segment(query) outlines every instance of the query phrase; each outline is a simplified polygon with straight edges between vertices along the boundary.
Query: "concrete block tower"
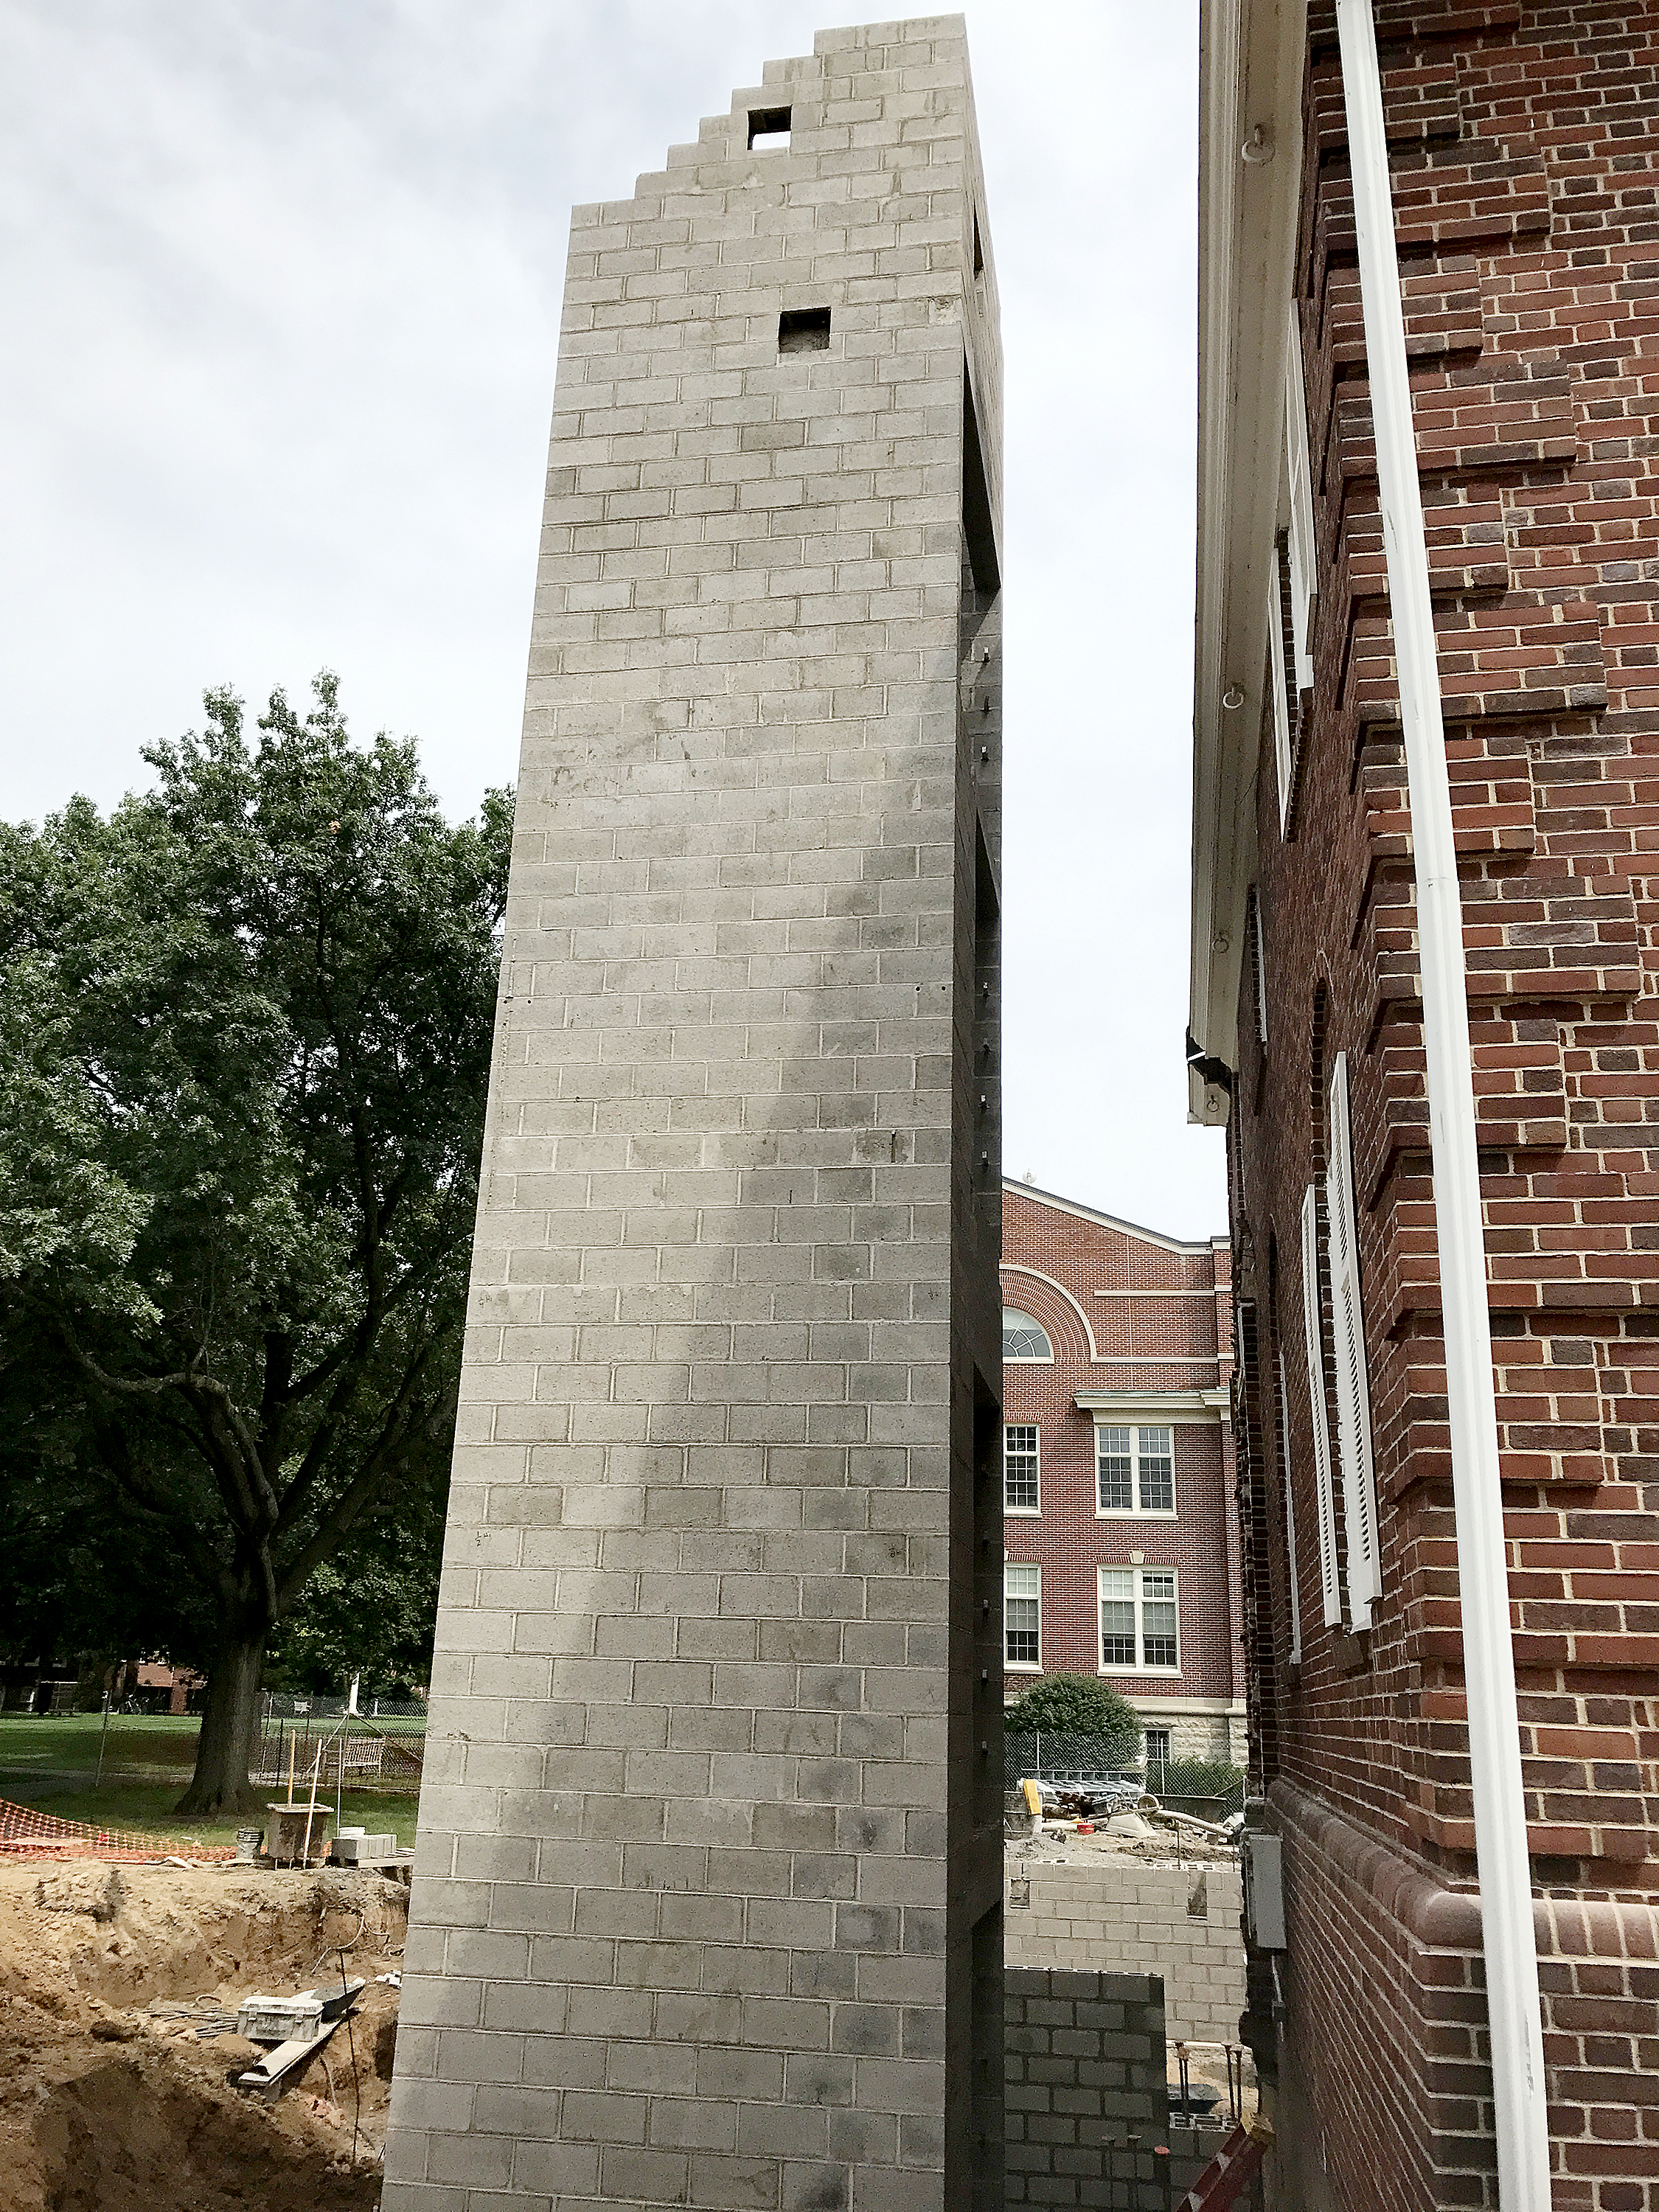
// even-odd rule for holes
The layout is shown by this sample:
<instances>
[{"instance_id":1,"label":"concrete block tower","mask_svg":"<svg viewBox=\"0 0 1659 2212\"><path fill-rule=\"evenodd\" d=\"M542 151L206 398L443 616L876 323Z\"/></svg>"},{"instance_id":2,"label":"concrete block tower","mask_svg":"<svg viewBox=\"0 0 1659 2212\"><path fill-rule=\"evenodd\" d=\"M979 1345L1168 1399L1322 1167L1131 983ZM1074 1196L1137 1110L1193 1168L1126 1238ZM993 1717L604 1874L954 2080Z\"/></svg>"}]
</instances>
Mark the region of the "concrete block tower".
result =
<instances>
[{"instance_id":1,"label":"concrete block tower","mask_svg":"<svg viewBox=\"0 0 1659 2212\"><path fill-rule=\"evenodd\" d=\"M994 292L963 23L953 15L826 33L811 57L770 64L629 201L576 210L573 226L384 2212L675 2205L897 2212L1000 2204L1000 369Z\"/></svg>"}]
</instances>

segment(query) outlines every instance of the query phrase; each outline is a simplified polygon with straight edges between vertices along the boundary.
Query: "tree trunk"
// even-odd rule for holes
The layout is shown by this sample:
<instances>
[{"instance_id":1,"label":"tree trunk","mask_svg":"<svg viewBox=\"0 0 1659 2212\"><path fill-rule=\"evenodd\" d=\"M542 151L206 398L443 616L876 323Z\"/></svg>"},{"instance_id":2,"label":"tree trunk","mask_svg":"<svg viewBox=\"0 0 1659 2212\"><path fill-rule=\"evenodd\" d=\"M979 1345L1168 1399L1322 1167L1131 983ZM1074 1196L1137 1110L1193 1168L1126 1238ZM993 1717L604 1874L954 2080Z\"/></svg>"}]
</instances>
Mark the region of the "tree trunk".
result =
<instances>
[{"instance_id":1,"label":"tree trunk","mask_svg":"<svg viewBox=\"0 0 1659 2212\"><path fill-rule=\"evenodd\" d=\"M178 1813L214 1817L249 1813L258 1808L258 1796L248 1778L252 1752L258 1720L258 1699L267 1633L263 1626L228 1635L211 1668L193 1778L177 1808Z\"/></svg>"}]
</instances>

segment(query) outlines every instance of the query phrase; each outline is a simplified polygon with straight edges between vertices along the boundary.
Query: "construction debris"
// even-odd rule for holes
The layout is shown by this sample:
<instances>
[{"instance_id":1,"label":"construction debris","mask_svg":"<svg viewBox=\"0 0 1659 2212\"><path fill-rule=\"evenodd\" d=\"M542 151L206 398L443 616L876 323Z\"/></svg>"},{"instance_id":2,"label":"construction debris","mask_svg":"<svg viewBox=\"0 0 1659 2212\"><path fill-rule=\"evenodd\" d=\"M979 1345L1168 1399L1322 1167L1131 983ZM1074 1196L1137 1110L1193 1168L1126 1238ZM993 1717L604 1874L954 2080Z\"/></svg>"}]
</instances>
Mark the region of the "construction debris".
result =
<instances>
[{"instance_id":1,"label":"construction debris","mask_svg":"<svg viewBox=\"0 0 1659 2212\"><path fill-rule=\"evenodd\" d=\"M123 1895L120 1875L114 1865L93 1863L43 1875L35 1885L35 1902L44 1911L83 1914L100 1923L112 1920L119 1911Z\"/></svg>"},{"instance_id":2,"label":"construction debris","mask_svg":"<svg viewBox=\"0 0 1659 2212\"><path fill-rule=\"evenodd\" d=\"M227 2008L215 1998L208 1996L183 2002L156 1999L145 2008L146 2017L160 2021L176 2021L192 2028L198 2040L207 2041L241 2032L236 2013Z\"/></svg>"}]
</instances>

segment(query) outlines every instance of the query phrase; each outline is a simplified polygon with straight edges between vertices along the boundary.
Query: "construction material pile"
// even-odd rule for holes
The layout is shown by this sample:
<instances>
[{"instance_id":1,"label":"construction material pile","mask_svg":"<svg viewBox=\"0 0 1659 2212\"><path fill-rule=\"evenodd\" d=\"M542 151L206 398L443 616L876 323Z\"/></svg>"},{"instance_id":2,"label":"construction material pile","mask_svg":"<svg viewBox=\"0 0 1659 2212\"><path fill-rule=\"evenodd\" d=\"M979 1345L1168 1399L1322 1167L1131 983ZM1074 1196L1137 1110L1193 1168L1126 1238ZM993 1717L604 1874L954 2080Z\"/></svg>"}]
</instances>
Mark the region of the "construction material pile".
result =
<instances>
[{"instance_id":1,"label":"construction material pile","mask_svg":"<svg viewBox=\"0 0 1659 2212\"><path fill-rule=\"evenodd\" d=\"M374 1873L258 1871L242 1867L0 1864L0 2197L9 2212L371 2212L378 2200L406 1923L407 1888ZM303 2033L259 2041L298 2022Z\"/></svg>"}]
</instances>

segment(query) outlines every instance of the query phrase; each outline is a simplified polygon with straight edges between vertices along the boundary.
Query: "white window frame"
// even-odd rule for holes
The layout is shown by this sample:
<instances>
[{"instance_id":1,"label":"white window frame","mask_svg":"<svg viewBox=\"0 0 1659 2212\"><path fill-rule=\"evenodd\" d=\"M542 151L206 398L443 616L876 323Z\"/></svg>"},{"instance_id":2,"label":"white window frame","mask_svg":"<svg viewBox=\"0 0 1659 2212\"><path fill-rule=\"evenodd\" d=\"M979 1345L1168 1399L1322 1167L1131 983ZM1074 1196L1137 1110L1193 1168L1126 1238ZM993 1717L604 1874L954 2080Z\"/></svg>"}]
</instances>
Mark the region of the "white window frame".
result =
<instances>
[{"instance_id":1,"label":"white window frame","mask_svg":"<svg viewBox=\"0 0 1659 2212\"><path fill-rule=\"evenodd\" d=\"M1282 1345L1276 1349L1276 1360L1279 1421L1280 1482L1285 1504L1291 1632L1290 1663L1299 1665L1302 1655L1302 1630L1298 1561L1290 1440L1290 1421L1286 1371Z\"/></svg>"},{"instance_id":2,"label":"white window frame","mask_svg":"<svg viewBox=\"0 0 1659 2212\"><path fill-rule=\"evenodd\" d=\"M1004 1510L1006 1515L1030 1517L1041 1517L1041 1425L1034 1422L1004 1422ZM1030 1505L1011 1503L1008 1466L1011 1434L1016 1430L1029 1430L1032 1440L1030 1455L1035 1464L1036 1502Z\"/></svg>"},{"instance_id":3,"label":"white window frame","mask_svg":"<svg viewBox=\"0 0 1659 2212\"><path fill-rule=\"evenodd\" d=\"M1268 1041L1268 1012L1265 963L1265 936L1261 916L1259 888L1252 886L1249 896L1255 969L1257 1036L1259 1043L1265 1048Z\"/></svg>"},{"instance_id":4,"label":"white window frame","mask_svg":"<svg viewBox=\"0 0 1659 2212\"><path fill-rule=\"evenodd\" d=\"M1003 1364L1054 1364L1054 1357L1052 1335L1044 1324L1026 1309L1005 1305L1002 1310L1005 1316L1010 1312L1017 1313L1041 1333L1048 1348L1045 1353L1003 1353Z\"/></svg>"},{"instance_id":5,"label":"white window frame","mask_svg":"<svg viewBox=\"0 0 1659 2212\"><path fill-rule=\"evenodd\" d=\"M1030 1562L1005 1562L1004 1582L1004 1668L1009 1672L1042 1673L1042 1567ZM1023 1601L1035 1601L1036 1607L1037 1658L1034 1660L1012 1660L1008 1654L1009 1624L1007 1608L1011 1595L1016 1595ZM1010 1593L1009 1577L1012 1573L1030 1574L1035 1577L1035 1589Z\"/></svg>"},{"instance_id":6,"label":"white window frame","mask_svg":"<svg viewBox=\"0 0 1659 2212\"><path fill-rule=\"evenodd\" d=\"M1382 1584L1376 1490L1354 1194L1346 1052L1335 1055L1328 1097L1327 1219L1337 1385L1338 1438L1343 1485L1349 1613L1356 1629L1369 1627Z\"/></svg>"},{"instance_id":7,"label":"white window frame","mask_svg":"<svg viewBox=\"0 0 1659 2212\"><path fill-rule=\"evenodd\" d=\"M1169 1422L1119 1423L1098 1422L1095 1432L1095 1503L1097 1517L1116 1520L1139 1519L1172 1520L1177 1518L1179 1501L1176 1474L1176 1438L1179 1425ZM1103 1454L1103 1440L1107 1434L1125 1429L1129 1432L1133 1504L1127 1507L1103 1505L1101 1501L1100 1463ZM1171 1504L1167 1507L1146 1507L1141 1504L1141 1460L1140 1438L1143 1428L1169 1434Z\"/></svg>"},{"instance_id":8,"label":"white window frame","mask_svg":"<svg viewBox=\"0 0 1659 2212\"><path fill-rule=\"evenodd\" d=\"M1315 1467L1318 1547L1324 1625L1340 1626L1343 1613L1338 1567L1330 1439L1324 1374L1316 1184L1310 1183L1305 1190L1301 1218L1301 1246L1304 1333Z\"/></svg>"},{"instance_id":9,"label":"white window frame","mask_svg":"<svg viewBox=\"0 0 1659 2212\"><path fill-rule=\"evenodd\" d=\"M1178 1678L1182 1672L1183 1639L1180 1620L1179 1570L1161 1565L1130 1565L1107 1562L1097 1568L1096 1627L1095 1638L1097 1671L1103 1675L1148 1674L1164 1679ZM1103 1635L1102 1609L1106 1600L1104 1579L1108 1574L1129 1576L1133 1583L1136 1663L1106 1662L1103 1654ZM1147 1665L1145 1661L1146 1577L1150 1575L1170 1577L1176 1618L1176 1660L1175 1665ZM1166 1601L1154 1597L1153 1603Z\"/></svg>"}]
</instances>

